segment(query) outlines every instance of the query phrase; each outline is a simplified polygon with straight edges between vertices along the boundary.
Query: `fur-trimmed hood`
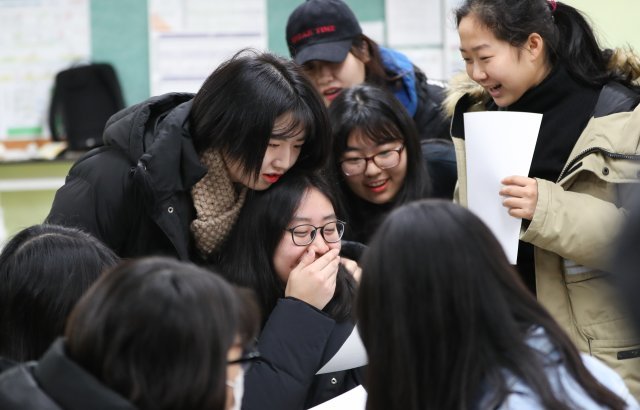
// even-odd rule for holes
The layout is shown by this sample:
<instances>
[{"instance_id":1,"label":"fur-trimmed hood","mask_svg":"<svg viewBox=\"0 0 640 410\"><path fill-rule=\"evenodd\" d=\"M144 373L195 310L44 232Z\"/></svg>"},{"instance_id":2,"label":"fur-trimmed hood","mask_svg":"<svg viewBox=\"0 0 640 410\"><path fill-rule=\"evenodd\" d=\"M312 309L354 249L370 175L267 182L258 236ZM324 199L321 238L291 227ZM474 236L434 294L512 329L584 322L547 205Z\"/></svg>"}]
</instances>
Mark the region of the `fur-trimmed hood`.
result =
<instances>
[{"instance_id":1,"label":"fur-trimmed hood","mask_svg":"<svg viewBox=\"0 0 640 410\"><path fill-rule=\"evenodd\" d=\"M489 103L491 97L484 89L484 88L470 78L466 72L460 72L451 79L446 90L446 96L442 104L444 113L446 114L448 118L452 118L454 114L457 103L464 95L468 95L471 100L476 102L474 106L477 106L480 110L488 101Z\"/></svg>"},{"instance_id":2,"label":"fur-trimmed hood","mask_svg":"<svg viewBox=\"0 0 640 410\"><path fill-rule=\"evenodd\" d=\"M446 115L450 118L453 116L456 105L460 98L468 93L470 100L475 102L471 107L471 111L483 109L486 103L490 101L490 96L479 84L474 81L464 72L460 72L453 77L449 82L446 97L443 102L443 109ZM611 55L609 59L608 68L618 76L625 78L634 83L640 85L640 56L631 49L627 48L617 48L610 51Z\"/></svg>"}]
</instances>

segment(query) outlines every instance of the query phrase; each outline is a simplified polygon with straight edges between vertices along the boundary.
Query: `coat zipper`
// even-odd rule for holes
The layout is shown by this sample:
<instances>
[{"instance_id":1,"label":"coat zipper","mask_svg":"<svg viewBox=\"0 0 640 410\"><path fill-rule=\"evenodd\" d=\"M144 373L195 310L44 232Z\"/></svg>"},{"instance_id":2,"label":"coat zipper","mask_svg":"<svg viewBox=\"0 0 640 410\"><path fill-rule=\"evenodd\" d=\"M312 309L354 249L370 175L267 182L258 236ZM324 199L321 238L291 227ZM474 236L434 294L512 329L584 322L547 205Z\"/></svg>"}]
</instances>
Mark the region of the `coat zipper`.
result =
<instances>
[{"instance_id":1,"label":"coat zipper","mask_svg":"<svg viewBox=\"0 0 640 410\"><path fill-rule=\"evenodd\" d=\"M599 147L592 147L583 151L567 163L557 180L556 183L559 183L568 173L573 167L576 163L585 157L595 152L599 152L608 157L613 159L634 160L640 160L640 155L632 154L621 154L608 151L603 148Z\"/></svg>"}]
</instances>

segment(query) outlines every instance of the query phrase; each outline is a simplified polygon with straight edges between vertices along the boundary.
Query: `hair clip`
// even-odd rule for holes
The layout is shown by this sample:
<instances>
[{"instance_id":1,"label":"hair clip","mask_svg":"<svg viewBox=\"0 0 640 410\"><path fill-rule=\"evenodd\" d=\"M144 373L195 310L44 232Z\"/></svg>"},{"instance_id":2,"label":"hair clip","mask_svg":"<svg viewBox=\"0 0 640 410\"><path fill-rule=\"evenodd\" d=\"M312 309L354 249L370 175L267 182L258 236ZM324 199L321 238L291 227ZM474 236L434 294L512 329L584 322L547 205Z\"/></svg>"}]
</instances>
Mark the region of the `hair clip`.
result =
<instances>
[{"instance_id":1,"label":"hair clip","mask_svg":"<svg viewBox=\"0 0 640 410\"><path fill-rule=\"evenodd\" d=\"M551 12L554 13L557 7L557 3L556 0L548 0L548 2L551 8Z\"/></svg>"}]
</instances>

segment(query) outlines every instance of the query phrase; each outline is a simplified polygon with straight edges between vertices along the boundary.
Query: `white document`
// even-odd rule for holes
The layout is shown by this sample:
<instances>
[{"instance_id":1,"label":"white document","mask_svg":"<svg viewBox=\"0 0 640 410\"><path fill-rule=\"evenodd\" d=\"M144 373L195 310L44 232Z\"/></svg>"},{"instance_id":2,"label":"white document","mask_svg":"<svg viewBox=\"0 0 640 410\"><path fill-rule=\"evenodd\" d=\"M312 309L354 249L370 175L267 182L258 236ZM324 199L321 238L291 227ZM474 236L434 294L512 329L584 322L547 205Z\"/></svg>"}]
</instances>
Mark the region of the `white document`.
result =
<instances>
[{"instance_id":1,"label":"white document","mask_svg":"<svg viewBox=\"0 0 640 410\"><path fill-rule=\"evenodd\" d=\"M363 386L359 385L337 397L312 408L308 410L364 410L366 406L367 393Z\"/></svg>"},{"instance_id":2,"label":"white document","mask_svg":"<svg viewBox=\"0 0 640 410\"><path fill-rule=\"evenodd\" d=\"M353 331L338 351L316 374L321 374L335 372L360 367L365 365L368 363L368 359L365 348L362 342L357 329L355 325Z\"/></svg>"},{"instance_id":3,"label":"white document","mask_svg":"<svg viewBox=\"0 0 640 410\"><path fill-rule=\"evenodd\" d=\"M502 179L511 175L524 176L528 175L542 119L542 114L518 112L494 111L486 112L464 113L464 120L466 147L467 184L468 206L491 230L501 244L511 265L517 262L518 242L522 219L510 216L507 209L502 204L503 199L499 194Z\"/></svg>"}]
</instances>

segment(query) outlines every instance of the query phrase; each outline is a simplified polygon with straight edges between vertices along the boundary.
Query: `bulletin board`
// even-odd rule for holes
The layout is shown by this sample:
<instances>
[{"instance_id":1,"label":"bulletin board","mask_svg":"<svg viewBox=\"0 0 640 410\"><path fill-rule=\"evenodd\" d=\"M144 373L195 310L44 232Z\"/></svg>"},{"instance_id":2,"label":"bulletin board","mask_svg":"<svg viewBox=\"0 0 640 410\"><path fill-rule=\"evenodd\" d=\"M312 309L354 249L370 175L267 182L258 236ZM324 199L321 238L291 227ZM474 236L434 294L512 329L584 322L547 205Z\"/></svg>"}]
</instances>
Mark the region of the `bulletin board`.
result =
<instances>
[{"instance_id":1,"label":"bulletin board","mask_svg":"<svg viewBox=\"0 0 640 410\"><path fill-rule=\"evenodd\" d=\"M248 48L264 51L267 47L267 23L266 0L235 0L231 2L204 0L148 0L149 8L149 34L150 76L151 96L173 91L188 92L197 92L205 80L213 70L240 50Z\"/></svg>"},{"instance_id":2,"label":"bulletin board","mask_svg":"<svg viewBox=\"0 0 640 410\"><path fill-rule=\"evenodd\" d=\"M55 74L75 62L86 61L90 55L89 36L89 0L0 0L0 25L2 32L0 36L0 140L19 140L39 138L47 135L46 127L50 92Z\"/></svg>"}]
</instances>

